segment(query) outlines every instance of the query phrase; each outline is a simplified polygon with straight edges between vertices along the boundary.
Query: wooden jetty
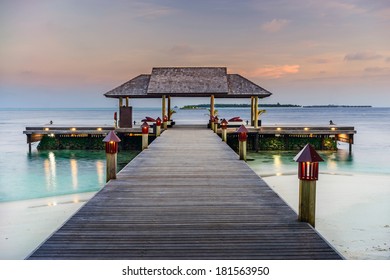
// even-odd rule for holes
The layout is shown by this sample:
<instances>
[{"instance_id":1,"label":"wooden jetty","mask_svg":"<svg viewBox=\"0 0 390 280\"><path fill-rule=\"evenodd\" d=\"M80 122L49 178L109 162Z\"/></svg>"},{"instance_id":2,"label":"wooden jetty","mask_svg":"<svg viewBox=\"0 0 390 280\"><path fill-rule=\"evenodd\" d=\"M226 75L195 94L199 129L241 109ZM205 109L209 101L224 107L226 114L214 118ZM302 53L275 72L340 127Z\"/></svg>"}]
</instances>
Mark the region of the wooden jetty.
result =
<instances>
[{"instance_id":1,"label":"wooden jetty","mask_svg":"<svg viewBox=\"0 0 390 280\"><path fill-rule=\"evenodd\" d=\"M178 127L166 131L118 173L116 180L112 180L36 250L28 258L30 259L236 259L343 259L309 224L298 222L296 213L243 161L238 160L238 155L213 132L202 127Z\"/></svg>"}]
</instances>

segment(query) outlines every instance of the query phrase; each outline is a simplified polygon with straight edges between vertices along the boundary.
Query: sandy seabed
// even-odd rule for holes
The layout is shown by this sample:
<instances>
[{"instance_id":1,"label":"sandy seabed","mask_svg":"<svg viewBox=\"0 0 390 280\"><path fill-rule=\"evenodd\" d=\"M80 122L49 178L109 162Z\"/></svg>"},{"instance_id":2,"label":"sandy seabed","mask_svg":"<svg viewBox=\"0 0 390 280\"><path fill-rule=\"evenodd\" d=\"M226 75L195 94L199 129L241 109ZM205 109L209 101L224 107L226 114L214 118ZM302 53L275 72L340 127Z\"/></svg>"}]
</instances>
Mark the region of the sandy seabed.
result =
<instances>
[{"instance_id":1,"label":"sandy seabed","mask_svg":"<svg viewBox=\"0 0 390 280\"><path fill-rule=\"evenodd\" d=\"M357 259L364 260L368 259L381 260L390 259L390 176L335 174L321 174L317 186L316 230L337 250L347 259ZM31 253L95 194L95 192L12 202L0 203L0 259L7 260L18 260L27 258ZM276 193L298 213L298 180L296 175L283 175L281 176L264 176L263 178Z\"/></svg>"}]
</instances>

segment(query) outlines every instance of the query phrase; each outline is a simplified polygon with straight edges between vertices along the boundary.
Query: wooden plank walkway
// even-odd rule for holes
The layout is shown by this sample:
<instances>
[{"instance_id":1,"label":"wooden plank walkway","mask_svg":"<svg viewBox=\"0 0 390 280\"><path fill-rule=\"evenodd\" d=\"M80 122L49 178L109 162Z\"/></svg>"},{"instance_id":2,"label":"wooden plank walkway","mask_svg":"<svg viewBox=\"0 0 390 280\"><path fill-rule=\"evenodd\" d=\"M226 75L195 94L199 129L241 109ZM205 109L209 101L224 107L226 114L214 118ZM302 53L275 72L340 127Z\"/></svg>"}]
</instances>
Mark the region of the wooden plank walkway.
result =
<instances>
[{"instance_id":1,"label":"wooden plank walkway","mask_svg":"<svg viewBox=\"0 0 390 280\"><path fill-rule=\"evenodd\" d=\"M117 180L111 180L108 184L32 254L28 259L341 259L340 255L307 224L298 222L296 213L279 198L260 177L253 172L244 161L238 161L238 156L210 130L195 128L174 128L166 131L124 168L118 175Z\"/></svg>"}]
</instances>

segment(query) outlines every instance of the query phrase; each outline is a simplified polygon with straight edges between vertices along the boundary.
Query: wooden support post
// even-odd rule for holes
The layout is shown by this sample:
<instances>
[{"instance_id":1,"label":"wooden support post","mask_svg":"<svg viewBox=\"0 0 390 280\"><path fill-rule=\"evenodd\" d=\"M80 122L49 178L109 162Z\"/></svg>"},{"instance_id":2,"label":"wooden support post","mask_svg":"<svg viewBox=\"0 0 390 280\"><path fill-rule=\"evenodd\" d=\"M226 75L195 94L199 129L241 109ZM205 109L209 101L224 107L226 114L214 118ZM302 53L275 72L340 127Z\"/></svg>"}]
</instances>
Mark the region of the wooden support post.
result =
<instances>
[{"instance_id":1,"label":"wooden support post","mask_svg":"<svg viewBox=\"0 0 390 280\"><path fill-rule=\"evenodd\" d=\"M251 96L251 114L250 125L253 126L254 126L254 98L255 97Z\"/></svg>"},{"instance_id":2,"label":"wooden support post","mask_svg":"<svg viewBox=\"0 0 390 280\"><path fill-rule=\"evenodd\" d=\"M112 154L110 153L106 153L106 182L107 182L112 179L116 179L117 169L117 153Z\"/></svg>"},{"instance_id":3,"label":"wooden support post","mask_svg":"<svg viewBox=\"0 0 390 280\"><path fill-rule=\"evenodd\" d=\"M142 150L147 149L148 147L148 138L149 134L146 134L142 133Z\"/></svg>"},{"instance_id":4,"label":"wooden support post","mask_svg":"<svg viewBox=\"0 0 390 280\"><path fill-rule=\"evenodd\" d=\"M212 118L214 117L215 105L214 95L211 95L210 98L210 121L209 119L210 126L212 130L214 129L213 126L213 122Z\"/></svg>"},{"instance_id":5,"label":"wooden support post","mask_svg":"<svg viewBox=\"0 0 390 280\"><path fill-rule=\"evenodd\" d=\"M129 107L129 97L126 97L125 102L126 100L126 107Z\"/></svg>"},{"instance_id":6,"label":"wooden support post","mask_svg":"<svg viewBox=\"0 0 390 280\"><path fill-rule=\"evenodd\" d=\"M162 98L162 111L163 127L165 129L167 129L167 120L166 115L167 117L166 106L166 95L163 95Z\"/></svg>"},{"instance_id":7,"label":"wooden support post","mask_svg":"<svg viewBox=\"0 0 390 280\"><path fill-rule=\"evenodd\" d=\"M246 161L247 144L247 143L246 139L245 141L239 141L239 159L242 160Z\"/></svg>"},{"instance_id":8,"label":"wooden support post","mask_svg":"<svg viewBox=\"0 0 390 280\"><path fill-rule=\"evenodd\" d=\"M258 128L258 96L255 96L254 99L254 128Z\"/></svg>"},{"instance_id":9,"label":"wooden support post","mask_svg":"<svg viewBox=\"0 0 390 280\"><path fill-rule=\"evenodd\" d=\"M123 98L121 97L119 97L119 107L122 107L123 105Z\"/></svg>"},{"instance_id":10,"label":"wooden support post","mask_svg":"<svg viewBox=\"0 0 390 280\"><path fill-rule=\"evenodd\" d=\"M171 121L171 98L169 95L167 98L167 106L168 106L167 111L168 113L167 112L168 117L168 121Z\"/></svg>"},{"instance_id":11,"label":"wooden support post","mask_svg":"<svg viewBox=\"0 0 390 280\"><path fill-rule=\"evenodd\" d=\"M226 144L227 142L227 129L222 127L222 142L223 140Z\"/></svg>"},{"instance_id":12,"label":"wooden support post","mask_svg":"<svg viewBox=\"0 0 390 280\"><path fill-rule=\"evenodd\" d=\"M303 222L307 222L311 224L314 228L315 226L315 219L316 197L316 181L314 180L300 180L299 185L299 213L298 217L299 221Z\"/></svg>"},{"instance_id":13,"label":"wooden support post","mask_svg":"<svg viewBox=\"0 0 390 280\"><path fill-rule=\"evenodd\" d=\"M352 147L353 139L353 135L349 135L349 153L351 156L352 152Z\"/></svg>"}]
</instances>

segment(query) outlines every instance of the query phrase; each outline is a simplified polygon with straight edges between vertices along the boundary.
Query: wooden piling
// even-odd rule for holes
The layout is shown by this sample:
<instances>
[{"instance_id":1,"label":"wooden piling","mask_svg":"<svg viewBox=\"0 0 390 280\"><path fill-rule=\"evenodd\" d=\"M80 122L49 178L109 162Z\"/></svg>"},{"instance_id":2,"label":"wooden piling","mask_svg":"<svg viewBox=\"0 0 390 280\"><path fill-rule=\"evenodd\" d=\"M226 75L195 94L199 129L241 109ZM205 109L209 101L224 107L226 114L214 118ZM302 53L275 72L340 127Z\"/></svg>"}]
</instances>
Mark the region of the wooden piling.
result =
<instances>
[{"instance_id":1,"label":"wooden piling","mask_svg":"<svg viewBox=\"0 0 390 280\"><path fill-rule=\"evenodd\" d=\"M316 181L314 180L300 180L299 185L299 213L298 217L299 221L303 222L307 222L313 226L314 228L315 226L315 219L316 197Z\"/></svg>"},{"instance_id":2,"label":"wooden piling","mask_svg":"<svg viewBox=\"0 0 390 280\"><path fill-rule=\"evenodd\" d=\"M110 153L106 153L106 182L110 181L112 179L116 179L117 169L117 153L112 154Z\"/></svg>"}]
</instances>

